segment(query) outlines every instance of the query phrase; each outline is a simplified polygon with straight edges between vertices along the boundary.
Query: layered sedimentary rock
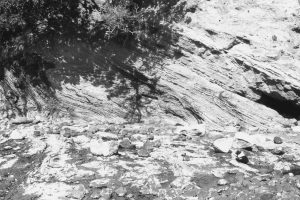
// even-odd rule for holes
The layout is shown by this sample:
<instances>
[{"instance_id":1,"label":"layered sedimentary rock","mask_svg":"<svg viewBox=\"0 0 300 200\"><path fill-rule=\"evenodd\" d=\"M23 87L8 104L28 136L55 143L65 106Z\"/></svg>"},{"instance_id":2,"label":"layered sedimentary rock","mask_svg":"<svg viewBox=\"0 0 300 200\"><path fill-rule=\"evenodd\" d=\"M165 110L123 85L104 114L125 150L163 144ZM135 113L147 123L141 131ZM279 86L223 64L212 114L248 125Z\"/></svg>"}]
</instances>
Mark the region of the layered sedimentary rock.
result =
<instances>
[{"instance_id":1,"label":"layered sedimentary rock","mask_svg":"<svg viewBox=\"0 0 300 200\"><path fill-rule=\"evenodd\" d=\"M194 123L202 121L216 125L221 126L231 123L238 123L253 126L270 126L289 123L285 118L297 118L300 114L300 84L299 79L300 53L299 49L300 41L299 27L300 21L299 3L295 0L282 1L278 0L272 1L235 1L179 1L176 6L184 6L182 11L185 16L183 20L172 24L170 34L163 34L155 43L142 47L143 51L115 45L109 45L98 52L89 53L82 49L80 54L86 53L86 61L79 60L59 65L47 72L49 79L56 87L58 99L73 110L78 115L93 117L106 121L125 121L132 116L138 113L133 104L136 94L140 95L143 105L140 109L144 119L154 117ZM129 69L129 65L135 67L139 73ZM74 56L72 52L66 51L66 58L68 53ZM156 50L147 52L147 48Z\"/></svg>"}]
</instances>

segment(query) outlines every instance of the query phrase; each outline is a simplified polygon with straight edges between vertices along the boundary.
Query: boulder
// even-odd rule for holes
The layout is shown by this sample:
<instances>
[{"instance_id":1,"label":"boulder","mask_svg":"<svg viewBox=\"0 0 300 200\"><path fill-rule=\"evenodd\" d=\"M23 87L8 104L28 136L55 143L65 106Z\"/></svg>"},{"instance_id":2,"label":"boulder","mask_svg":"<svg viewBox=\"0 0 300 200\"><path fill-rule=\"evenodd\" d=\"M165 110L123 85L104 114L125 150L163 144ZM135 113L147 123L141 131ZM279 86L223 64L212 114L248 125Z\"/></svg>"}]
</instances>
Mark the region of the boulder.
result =
<instances>
[{"instance_id":1,"label":"boulder","mask_svg":"<svg viewBox=\"0 0 300 200\"><path fill-rule=\"evenodd\" d=\"M300 133L300 126L294 126L290 128L293 130L291 131L298 133Z\"/></svg>"},{"instance_id":2,"label":"boulder","mask_svg":"<svg viewBox=\"0 0 300 200\"><path fill-rule=\"evenodd\" d=\"M218 139L213 142L213 146L216 152L224 153L228 153L231 149L233 144L234 139L232 138L221 138L219 139Z\"/></svg>"},{"instance_id":3,"label":"boulder","mask_svg":"<svg viewBox=\"0 0 300 200\"><path fill-rule=\"evenodd\" d=\"M90 150L92 154L100 156L111 156L117 153L118 151L118 147L119 145L117 141L110 141L102 142L104 141L92 140L90 144Z\"/></svg>"}]
</instances>

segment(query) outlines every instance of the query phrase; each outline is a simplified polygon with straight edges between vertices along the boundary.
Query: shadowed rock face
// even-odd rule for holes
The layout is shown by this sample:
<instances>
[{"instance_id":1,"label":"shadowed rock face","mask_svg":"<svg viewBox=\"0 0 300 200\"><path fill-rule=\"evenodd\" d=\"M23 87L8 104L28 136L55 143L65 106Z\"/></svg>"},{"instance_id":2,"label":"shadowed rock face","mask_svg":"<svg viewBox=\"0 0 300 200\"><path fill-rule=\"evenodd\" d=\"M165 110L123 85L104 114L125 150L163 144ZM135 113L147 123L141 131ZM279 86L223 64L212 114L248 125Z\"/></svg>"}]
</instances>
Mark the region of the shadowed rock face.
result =
<instances>
[{"instance_id":1,"label":"shadowed rock face","mask_svg":"<svg viewBox=\"0 0 300 200\"><path fill-rule=\"evenodd\" d=\"M139 48L134 44L123 46L111 44L96 52L91 52L79 45L71 50L62 49L66 56L63 61L53 69L48 70L47 75L50 81L55 88L58 99L78 116L95 117L104 121L115 122L123 122L136 118L136 115L142 114L143 118L156 117L192 123L203 121L209 124L220 126L239 123L249 126L272 126L276 124L287 124L283 117L296 118L300 115L299 106L300 83L299 79L300 53L299 49L300 41L299 27L300 19L299 11L300 7L297 1L293 0L284 1L276 0L271 3L267 1L197 1L187 0L178 3L172 7L180 6L181 10L185 15L184 19L172 24L171 29L162 33L157 38L156 43L144 42L144 46ZM138 93L142 104L138 110L134 104Z\"/></svg>"}]
</instances>

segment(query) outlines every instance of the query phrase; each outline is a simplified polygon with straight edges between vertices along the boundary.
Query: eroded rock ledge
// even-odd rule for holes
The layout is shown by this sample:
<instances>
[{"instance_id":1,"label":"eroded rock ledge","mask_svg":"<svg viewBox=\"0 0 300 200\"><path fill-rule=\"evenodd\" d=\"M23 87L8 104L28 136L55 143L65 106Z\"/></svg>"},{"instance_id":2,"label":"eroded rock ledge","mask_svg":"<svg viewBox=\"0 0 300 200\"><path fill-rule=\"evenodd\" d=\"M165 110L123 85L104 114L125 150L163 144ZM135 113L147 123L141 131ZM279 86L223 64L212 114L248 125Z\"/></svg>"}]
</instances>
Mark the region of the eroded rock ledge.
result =
<instances>
[{"instance_id":1,"label":"eroded rock ledge","mask_svg":"<svg viewBox=\"0 0 300 200\"><path fill-rule=\"evenodd\" d=\"M300 113L299 96L300 92L299 69L300 61L299 6L297 0L289 0L284 2L276 0L271 3L267 1L251 2L246 0L225 2L213 1L201 1L183 0L172 6L175 10L177 5L184 19L170 25L170 32L163 32L156 42L139 46L135 44L120 46L112 43L95 52L90 52L84 44L74 44L72 49L60 49L65 61L47 71L47 76L54 90L58 101L52 105L61 105L77 116L109 122L118 123L137 119L136 115L142 115L143 120L154 119L169 119L174 122L200 123L203 121L219 128L228 124L257 127L290 126L297 121ZM137 96L142 102L138 109L134 102ZM46 95L41 97L39 103L43 105Z\"/></svg>"},{"instance_id":2,"label":"eroded rock ledge","mask_svg":"<svg viewBox=\"0 0 300 200\"><path fill-rule=\"evenodd\" d=\"M187 1L185 8L186 13L184 22L173 24L173 40L160 38L159 46L154 46L150 48L158 48L160 53L155 56L116 46L108 47L117 54L110 59L112 63L120 63L119 67L123 67L125 58L129 58L127 62L133 64L138 70L146 65L156 68L156 75L159 79L156 89L160 93L154 95L157 99L150 99L151 103L142 108L142 115L166 118L193 123L203 121L222 127L228 123L240 123L250 126L270 126L291 124L295 122L283 118L299 118L299 96L300 92L299 71L299 48L300 36L297 30L297 21L299 21L299 6L297 1L292 0L284 2L278 0L271 3L264 1L258 3L245 1L220 3L215 1ZM73 106L77 112L86 115L97 114L105 120L117 119L122 121L127 111L123 106L124 102L124 96L116 96L111 99L107 99L109 89L101 83L94 87L85 74L91 74L88 68L76 66L64 71L59 67L49 72L50 79L54 82L58 80L58 74L65 76L76 73L77 80L75 85L63 84L58 96L64 102ZM150 88L141 82L140 90L149 95ZM102 67L107 64L99 56L98 61L100 75ZM134 93L134 88L129 83L128 92L125 96Z\"/></svg>"}]
</instances>

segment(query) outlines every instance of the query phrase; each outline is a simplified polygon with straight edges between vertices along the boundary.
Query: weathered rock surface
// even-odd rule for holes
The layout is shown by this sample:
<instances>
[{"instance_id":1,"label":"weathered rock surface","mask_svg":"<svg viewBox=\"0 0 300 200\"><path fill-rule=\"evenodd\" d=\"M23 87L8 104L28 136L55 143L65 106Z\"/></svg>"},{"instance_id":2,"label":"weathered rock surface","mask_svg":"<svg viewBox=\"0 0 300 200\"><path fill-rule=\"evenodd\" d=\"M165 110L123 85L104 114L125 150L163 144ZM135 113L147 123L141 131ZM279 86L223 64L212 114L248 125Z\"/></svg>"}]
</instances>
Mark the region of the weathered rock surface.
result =
<instances>
[{"instance_id":1,"label":"weathered rock surface","mask_svg":"<svg viewBox=\"0 0 300 200\"><path fill-rule=\"evenodd\" d=\"M152 72L145 72L143 78L137 77L141 94L147 94L142 97L145 102L150 101L141 108L141 112L144 117L156 117L183 122L196 123L203 120L207 123L218 126L233 125L238 124L242 126L273 127L277 125L291 125L292 121L286 120L282 117L298 118L300 109L300 85L299 76L300 54L299 48L300 42L298 29L300 16L299 12L300 4L295 0L280 1L282 0L252 2L247 0L237 1L200 1L184 0L177 3L175 7L184 5L182 12L185 16L185 20L172 24L172 35L177 36L171 40L169 35L161 38L154 48L158 48L164 53L153 56L142 52L111 44L107 48L116 55L111 57L109 62L104 58L105 52L88 53L84 48L79 55L84 56L97 64L97 69L86 64L82 65L64 64L48 71L49 80L58 88L57 93L59 99L72 109L78 115L92 118L96 116L99 120L119 123L128 119L129 100L121 96L125 93L128 98L135 94L125 65L129 63L137 69L152 67ZM151 94L151 83L145 77L150 77L153 70L159 78L156 88L157 93ZM120 64L124 71L117 67ZM111 77L111 83L106 82ZM114 73L108 70L115 69Z\"/></svg>"},{"instance_id":2,"label":"weathered rock surface","mask_svg":"<svg viewBox=\"0 0 300 200\"><path fill-rule=\"evenodd\" d=\"M106 142L94 140L90 142L90 150L94 155L105 156L111 156L117 153L118 151L118 146L119 146L118 142L114 141L110 141Z\"/></svg>"},{"instance_id":3,"label":"weathered rock surface","mask_svg":"<svg viewBox=\"0 0 300 200\"><path fill-rule=\"evenodd\" d=\"M223 135L227 133L226 138L215 138L210 136L215 130L210 131L205 123L204 136L196 134L194 129L185 129L183 133L190 138L183 140L178 140L178 126L162 123L113 125L109 124L97 124L100 129L120 132L116 137L105 137L109 140L103 141L98 135L85 131L78 135L66 137L60 134L47 133L39 136L34 135L34 130L41 130L52 127L63 127L63 120L48 122L44 121L36 125L31 124L13 126L13 130L3 129L0 135L0 199L30 199L45 200L64 199L68 200L79 199L188 199L200 198L207 199L233 199L237 197L244 199L259 199L266 198L266 194L271 194L281 199L300 199L299 185L300 163L300 145L298 134L287 127L275 134L271 129L260 130L246 129L242 132L228 134L228 130L220 131ZM87 122L74 120L73 125L69 124L70 129L84 130L89 126ZM155 126L156 133L151 132L153 139L149 140L148 130L152 130ZM284 142L275 144L273 138L280 137ZM22 136L22 140L9 133L14 132ZM135 148L126 148L131 146L130 142L138 144ZM217 146L220 152L215 152ZM95 149L91 148L96 143Z\"/></svg>"},{"instance_id":4,"label":"weathered rock surface","mask_svg":"<svg viewBox=\"0 0 300 200\"><path fill-rule=\"evenodd\" d=\"M0 120L0 199L74 200L97 199L284 199L300 199L299 181L300 169L300 155L299 122L291 118L298 118L300 101L300 83L299 79L300 41L299 26L300 16L299 3L295 0L253 1L247 0L233 1L204 1L182 0L177 3L184 15L184 20L175 22L171 26L172 37L161 36L156 43L150 44L150 48L157 49L156 53L138 50L112 44L104 48L103 52L90 52L80 45L69 51L61 49L71 55L75 52L88 59L81 63L69 62L68 55L65 56L66 63L58 65L47 73L49 80L56 89L57 98L73 115L72 119L60 117L51 119L35 116L39 123L10 123L6 120ZM132 102L138 91L144 105L138 111ZM122 123L134 119L140 112L143 116L144 123L134 124ZM126 65L133 66L144 73L131 74ZM156 85L150 79L156 76L160 77ZM148 67L154 70L141 70ZM108 54L113 56L104 58Z\"/></svg>"},{"instance_id":5,"label":"weathered rock surface","mask_svg":"<svg viewBox=\"0 0 300 200\"><path fill-rule=\"evenodd\" d=\"M231 150L233 143L233 139L231 138L220 138L222 139L218 139L214 141L213 145L217 152L226 153L227 153Z\"/></svg>"}]
</instances>

